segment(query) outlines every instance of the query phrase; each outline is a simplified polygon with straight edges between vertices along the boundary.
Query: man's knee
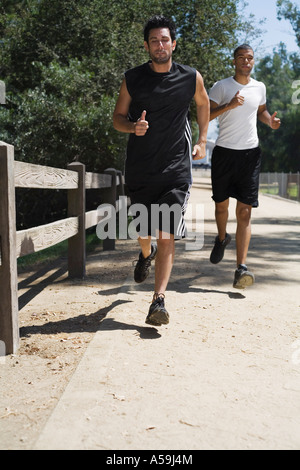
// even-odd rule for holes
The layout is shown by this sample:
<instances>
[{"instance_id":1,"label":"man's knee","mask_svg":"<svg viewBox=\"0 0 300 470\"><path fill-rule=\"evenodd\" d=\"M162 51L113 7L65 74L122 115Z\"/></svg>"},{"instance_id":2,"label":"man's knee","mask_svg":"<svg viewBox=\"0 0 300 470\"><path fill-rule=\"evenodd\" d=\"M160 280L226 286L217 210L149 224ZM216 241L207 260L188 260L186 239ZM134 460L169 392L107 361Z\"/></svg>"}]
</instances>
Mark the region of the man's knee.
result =
<instances>
[{"instance_id":1,"label":"man's knee","mask_svg":"<svg viewBox=\"0 0 300 470\"><path fill-rule=\"evenodd\" d=\"M174 244L174 236L175 235L160 231L157 237L157 244L158 248L160 251L164 250L168 250L172 248Z\"/></svg>"},{"instance_id":2,"label":"man's knee","mask_svg":"<svg viewBox=\"0 0 300 470\"><path fill-rule=\"evenodd\" d=\"M215 210L217 214L221 214L227 212L228 210L229 204L229 200L225 200L225 201L219 203L215 203Z\"/></svg>"},{"instance_id":3,"label":"man's knee","mask_svg":"<svg viewBox=\"0 0 300 470\"><path fill-rule=\"evenodd\" d=\"M248 205L242 204L238 204L236 212L237 220L237 221L241 223L248 224L250 221L251 217L252 207Z\"/></svg>"},{"instance_id":4,"label":"man's knee","mask_svg":"<svg viewBox=\"0 0 300 470\"><path fill-rule=\"evenodd\" d=\"M160 243L166 244L171 243L174 241L174 235L167 232L162 231L158 231L157 236L157 242Z\"/></svg>"}]
</instances>

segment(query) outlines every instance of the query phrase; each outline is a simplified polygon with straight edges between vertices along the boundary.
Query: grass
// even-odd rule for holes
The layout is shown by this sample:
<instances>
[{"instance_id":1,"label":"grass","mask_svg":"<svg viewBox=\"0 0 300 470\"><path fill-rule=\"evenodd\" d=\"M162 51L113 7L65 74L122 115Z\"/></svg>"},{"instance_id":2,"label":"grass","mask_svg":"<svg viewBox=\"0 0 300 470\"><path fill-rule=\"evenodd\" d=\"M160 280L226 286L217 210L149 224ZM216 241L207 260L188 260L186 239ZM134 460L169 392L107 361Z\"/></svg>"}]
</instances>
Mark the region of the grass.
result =
<instances>
[{"instance_id":1,"label":"grass","mask_svg":"<svg viewBox=\"0 0 300 470\"><path fill-rule=\"evenodd\" d=\"M263 194L267 194L278 195L278 188L268 188L270 189L265 188L264 189L260 189L260 192Z\"/></svg>"},{"instance_id":2,"label":"grass","mask_svg":"<svg viewBox=\"0 0 300 470\"><path fill-rule=\"evenodd\" d=\"M287 190L288 194L291 199L294 199L299 200L299 187L295 184L290 186L289 186Z\"/></svg>"},{"instance_id":3,"label":"grass","mask_svg":"<svg viewBox=\"0 0 300 470\"><path fill-rule=\"evenodd\" d=\"M288 199L299 200L299 188L296 184L292 184L288 186L287 191L287 197ZM279 195L279 187L274 185L273 187L269 186L270 187L260 187L260 192L263 194Z\"/></svg>"}]
</instances>

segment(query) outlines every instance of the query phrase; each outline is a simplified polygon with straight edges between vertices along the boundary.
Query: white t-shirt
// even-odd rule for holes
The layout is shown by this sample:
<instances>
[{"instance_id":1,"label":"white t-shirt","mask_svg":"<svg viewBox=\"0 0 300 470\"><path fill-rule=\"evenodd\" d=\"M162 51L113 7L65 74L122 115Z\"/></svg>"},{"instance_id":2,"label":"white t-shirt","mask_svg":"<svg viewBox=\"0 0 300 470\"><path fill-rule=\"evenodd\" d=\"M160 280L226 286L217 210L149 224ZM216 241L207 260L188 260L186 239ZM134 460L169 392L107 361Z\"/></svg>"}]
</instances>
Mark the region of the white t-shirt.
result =
<instances>
[{"instance_id":1,"label":"white t-shirt","mask_svg":"<svg viewBox=\"0 0 300 470\"><path fill-rule=\"evenodd\" d=\"M240 91L240 95L244 97L244 104L233 109L225 112L218 117L219 121L219 135L216 144L223 147L239 150L255 148L259 145L259 141L257 131L257 115L258 107L266 103L266 88L264 84L251 78L247 85L243 85L237 82L233 77L230 77L219 81L214 84L209 93L209 98L220 106L230 102L237 92Z\"/></svg>"}]
</instances>

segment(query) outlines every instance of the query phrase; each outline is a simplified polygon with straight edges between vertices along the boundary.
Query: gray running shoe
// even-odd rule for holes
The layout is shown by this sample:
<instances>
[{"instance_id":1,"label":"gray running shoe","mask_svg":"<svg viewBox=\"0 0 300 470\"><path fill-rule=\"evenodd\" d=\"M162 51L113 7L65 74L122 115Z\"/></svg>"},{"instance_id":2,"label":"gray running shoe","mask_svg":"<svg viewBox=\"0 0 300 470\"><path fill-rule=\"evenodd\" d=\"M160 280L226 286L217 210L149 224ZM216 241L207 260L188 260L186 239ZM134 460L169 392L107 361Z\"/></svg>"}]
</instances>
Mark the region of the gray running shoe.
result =
<instances>
[{"instance_id":1,"label":"gray running shoe","mask_svg":"<svg viewBox=\"0 0 300 470\"><path fill-rule=\"evenodd\" d=\"M233 287L239 289L243 289L247 287L251 286L254 284L255 280L254 274L248 271L247 267L239 265L235 272L234 278Z\"/></svg>"},{"instance_id":2,"label":"gray running shoe","mask_svg":"<svg viewBox=\"0 0 300 470\"><path fill-rule=\"evenodd\" d=\"M155 244L151 244L151 254L146 258L144 258L142 252L140 252L139 259L135 267L134 274L134 279L136 283L142 283L148 276L150 272L151 268L151 262L154 260L157 253L157 245Z\"/></svg>"},{"instance_id":3,"label":"gray running shoe","mask_svg":"<svg viewBox=\"0 0 300 470\"><path fill-rule=\"evenodd\" d=\"M145 322L148 324L156 326L160 326L163 324L165 325L169 323L169 315L165 307L164 301L164 297L163 296L159 296L156 300L154 300L150 306L148 315L147 316Z\"/></svg>"},{"instance_id":4,"label":"gray running shoe","mask_svg":"<svg viewBox=\"0 0 300 470\"><path fill-rule=\"evenodd\" d=\"M216 264L217 264L223 259L226 246L230 243L231 239L230 235L226 233L226 235L225 239L221 242L218 235L215 239L215 244L213 249L211 253L210 259L211 263Z\"/></svg>"}]
</instances>

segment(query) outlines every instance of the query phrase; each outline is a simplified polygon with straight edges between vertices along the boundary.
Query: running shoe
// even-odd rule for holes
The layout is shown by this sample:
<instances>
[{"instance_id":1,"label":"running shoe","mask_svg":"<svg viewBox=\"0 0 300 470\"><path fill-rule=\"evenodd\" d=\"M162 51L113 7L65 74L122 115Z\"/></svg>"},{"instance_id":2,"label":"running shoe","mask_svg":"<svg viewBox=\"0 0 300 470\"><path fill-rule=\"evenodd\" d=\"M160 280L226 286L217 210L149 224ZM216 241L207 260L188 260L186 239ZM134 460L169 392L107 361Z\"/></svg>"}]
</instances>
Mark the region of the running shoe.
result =
<instances>
[{"instance_id":1,"label":"running shoe","mask_svg":"<svg viewBox=\"0 0 300 470\"><path fill-rule=\"evenodd\" d=\"M160 326L163 324L165 325L169 323L169 315L165 307L164 299L164 295L161 294L161 295L157 297L158 298L154 300L150 306L148 314L145 321L148 324L156 326Z\"/></svg>"},{"instance_id":2,"label":"running shoe","mask_svg":"<svg viewBox=\"0 0 300 470\"><path fill-rule=\"evenodd\" d=\"M217 264L223 259L226 246L230 243L231 239L230 235L226 233L225 239L221 242L218 235L215 239L215 244L213 249L211 253L210 259L211 263L216 264Z\"/></svg>"},{"instance_id":3,"label":"running shoe","mask_svg":"<svg viewBox=\"0 0 300 470\"><path fill-rule=\"evenodd\" d=\"M142 283L148 276L150 272L151 268L151 262L154 260L157 253L157 245L155 244L151 244L151 254L146 258L144 258L142 252L140 252L139 259L135 267L134 274L134 279L136 283Z\"/></svg>"},{"instance_id":4,"label":"running shoe","mask_svg":"<svg viewBox=\"0 0 300 470\"><path fill-rule=\"evenodd\" d=\"M251 286L254 284L255 280L254 274L248 271L247 266L243 265L239 265L235 272L234 277L233 287L239 289L243 289L247 287Z\"/></svg>"}]
</instances>

